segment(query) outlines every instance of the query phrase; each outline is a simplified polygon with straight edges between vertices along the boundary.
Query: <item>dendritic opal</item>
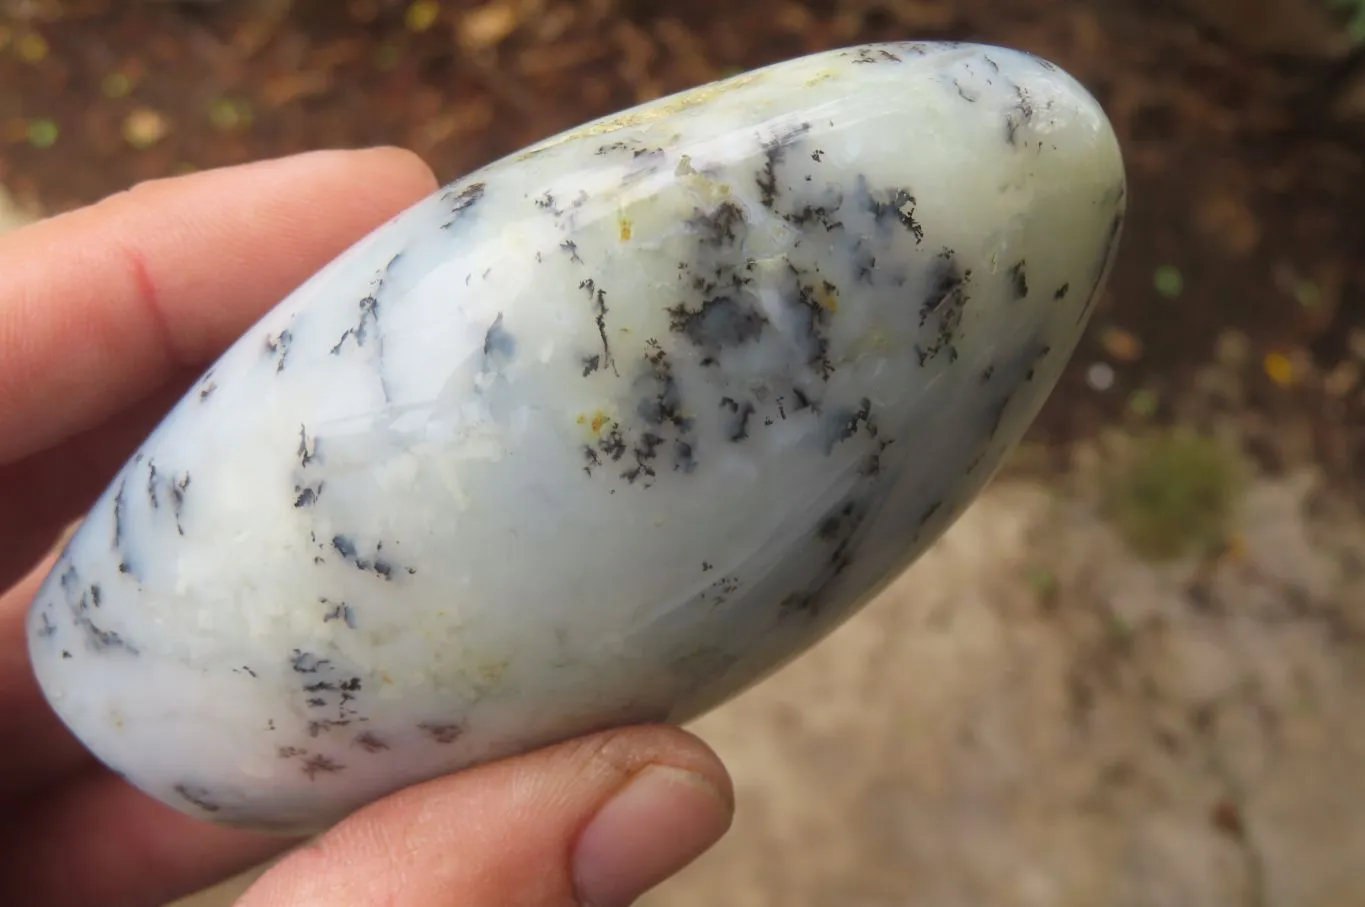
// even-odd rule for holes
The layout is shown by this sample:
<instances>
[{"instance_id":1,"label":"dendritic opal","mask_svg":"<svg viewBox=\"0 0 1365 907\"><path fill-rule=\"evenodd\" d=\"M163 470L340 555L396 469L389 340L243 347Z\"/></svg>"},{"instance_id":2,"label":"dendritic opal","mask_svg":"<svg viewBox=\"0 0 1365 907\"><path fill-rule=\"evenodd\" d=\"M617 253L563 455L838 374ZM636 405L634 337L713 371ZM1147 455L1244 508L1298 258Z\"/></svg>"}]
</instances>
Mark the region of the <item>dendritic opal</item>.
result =
<instances>
[{"instance_id":1,"label":"dendritic opal","mask_svg":"<svg viewBox=\"0 0 1365 907\"><path fill-rule=\"evenodd\" d=\"M224 354L138 450L91 511L32 606L28 633L35 672L55 711L97 757L153 796L207 821L292 832L313 830L400 786L609 725L695 717L814 644L912 561L971 501L1035 416L1075 345L1110 268L1124 215L1126 182L1118 143L1097 101L1057 67L1026 53L979 45L899 43L843 49L789 61L647 104L551 138L454 183L378 229L281 302Z\"/></svg>"}]
</instances>

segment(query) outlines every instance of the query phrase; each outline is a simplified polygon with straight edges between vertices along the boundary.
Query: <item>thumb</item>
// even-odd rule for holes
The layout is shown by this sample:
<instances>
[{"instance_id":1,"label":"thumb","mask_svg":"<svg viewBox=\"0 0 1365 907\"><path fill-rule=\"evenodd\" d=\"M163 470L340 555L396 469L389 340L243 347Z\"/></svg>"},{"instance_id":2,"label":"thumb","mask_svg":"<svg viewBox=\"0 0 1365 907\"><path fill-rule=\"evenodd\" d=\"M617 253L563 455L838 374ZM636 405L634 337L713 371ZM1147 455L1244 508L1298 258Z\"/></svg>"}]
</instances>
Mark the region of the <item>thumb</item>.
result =
<instances>
[{"instance_id":1,"label":"thumb","mask_svg":"<svg viewBox=\"0 0 1365 907\"><path fill-rule=\"evenodd\" d=\"M733 788L716 755L692 735L671 726L647 726L605 732L405 789L358 811L319 838L281 860L238 901L236 907L357 907L376 904L401 904L405 907L624 907L701 855L728 830L733 810Z\"/></svg>"}]
</instances>

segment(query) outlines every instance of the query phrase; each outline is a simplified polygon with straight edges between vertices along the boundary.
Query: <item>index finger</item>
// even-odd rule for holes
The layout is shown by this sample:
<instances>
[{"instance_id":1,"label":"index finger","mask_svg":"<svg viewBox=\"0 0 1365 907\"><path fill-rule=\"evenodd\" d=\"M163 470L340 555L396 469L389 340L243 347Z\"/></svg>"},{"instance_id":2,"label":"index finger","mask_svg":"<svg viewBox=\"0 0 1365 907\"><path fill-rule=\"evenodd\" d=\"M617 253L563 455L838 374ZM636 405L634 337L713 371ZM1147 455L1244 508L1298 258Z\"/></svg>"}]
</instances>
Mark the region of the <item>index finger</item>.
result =
<instances>
[{"instance_id":1,"label":"index finger","mask_svg":"<svg viewBox=\"0 0 1365 907\"><path fill-rule=\"evenodd\" d=\"M185 366L206 364L272 305L369 230L437 188L431 170L410 152L386 148L362 151L323 151L141 184L97 204L42 221L0 239L0 449L0 465L44 449L140 399Z\"/></svg>"}]
</instances>

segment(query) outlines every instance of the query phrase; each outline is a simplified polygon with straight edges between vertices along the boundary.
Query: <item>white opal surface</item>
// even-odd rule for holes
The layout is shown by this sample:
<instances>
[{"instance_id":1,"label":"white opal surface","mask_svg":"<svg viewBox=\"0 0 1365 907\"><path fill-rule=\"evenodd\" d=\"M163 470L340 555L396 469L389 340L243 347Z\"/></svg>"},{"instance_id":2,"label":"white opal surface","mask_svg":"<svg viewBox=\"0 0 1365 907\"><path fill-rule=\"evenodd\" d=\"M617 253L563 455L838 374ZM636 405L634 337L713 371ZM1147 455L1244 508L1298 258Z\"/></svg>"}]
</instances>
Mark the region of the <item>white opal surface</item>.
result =
<instances>
[{"instance_id":1,"label":"white opal surface","mask_svg":"<svg viewBox=\"0 0 1365 907\"><path fill-rule=\"evenodd\" d=\"M95 505L31 607L29 637L33 668L54 710L96 756L150 795L208 821L288 832L312 831L403 785L603 727L650 720L686 721L745 688L819 640L901 571L963 511L1031 423L1071 353L1109 271L1125 210L1125 177L1118 143L1095 99L1056 66L1024 53L981 45L900 43L843 49L786 62L648 104L559 135L461 179L378 229L286 298L226 352L148 438ZM906 664L906 683L931 682Z\"/></svg>"}]
</instances>

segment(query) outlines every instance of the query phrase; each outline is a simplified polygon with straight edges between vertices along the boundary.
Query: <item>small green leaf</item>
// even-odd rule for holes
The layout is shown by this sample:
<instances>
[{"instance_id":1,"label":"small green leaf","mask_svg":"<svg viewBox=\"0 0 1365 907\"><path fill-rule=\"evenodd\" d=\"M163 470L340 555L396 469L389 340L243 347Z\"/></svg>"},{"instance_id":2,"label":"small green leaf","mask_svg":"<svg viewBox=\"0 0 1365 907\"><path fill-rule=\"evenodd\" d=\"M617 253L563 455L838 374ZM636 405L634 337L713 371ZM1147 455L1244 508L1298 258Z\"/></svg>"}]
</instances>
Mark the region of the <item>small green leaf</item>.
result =
<instances>
[{"instance_id":1,"label":"small green leaf","mask_svg":"<svg viewBox=\"0 0 1365 907\"><path fill-rule=\"evenodd\" d=\"M1172 299L1179 297L1183 291L1183 276L1178 268L1170 265L1162 265L1155 270L1153 279L1155 290L1165 298Z\"/></svg>"},{"instance_id":2,"label":"small green leaf","mask_svg":"<svg viewBox=\"0 0 1365 907\"><path fill-rule=\"evenodd\" d=\"M59 138L59 128L53 120L47 119L35 119L28 124L28 141L35 148L44 149L52 147Z\"/></svg>"}]
</instances>

